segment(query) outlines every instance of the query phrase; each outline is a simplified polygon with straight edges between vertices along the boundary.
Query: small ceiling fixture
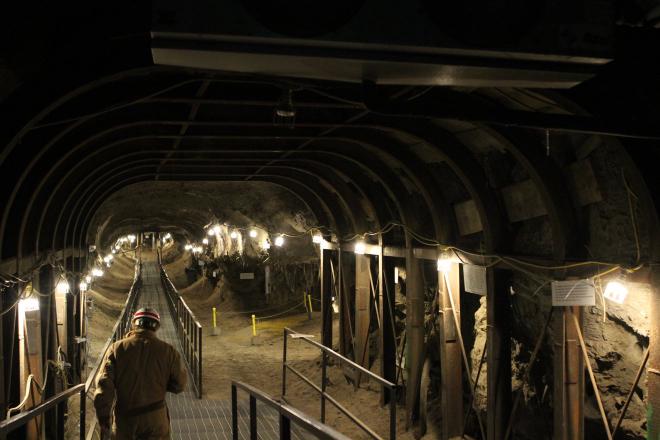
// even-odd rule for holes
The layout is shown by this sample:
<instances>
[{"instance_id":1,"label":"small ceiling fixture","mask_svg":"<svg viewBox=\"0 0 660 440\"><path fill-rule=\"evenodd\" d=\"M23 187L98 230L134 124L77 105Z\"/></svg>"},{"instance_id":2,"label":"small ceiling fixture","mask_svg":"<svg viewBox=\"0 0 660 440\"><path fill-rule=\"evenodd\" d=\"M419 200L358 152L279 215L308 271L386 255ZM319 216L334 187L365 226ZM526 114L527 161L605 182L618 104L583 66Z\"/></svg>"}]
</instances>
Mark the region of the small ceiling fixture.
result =
<instances>
[{"instance_id":1,"label":"small ceiling fixture","mask_svg":"<svg viewBox=\"0 0 660 440\"><path fill-rule=\"evenodd\" d=\"M277 125L284 125L293 128L295 123L296 111L293 105L292 96L293 90L288 89L284 90L274 110L274 123Z\"/></svg>"}]
</instances>

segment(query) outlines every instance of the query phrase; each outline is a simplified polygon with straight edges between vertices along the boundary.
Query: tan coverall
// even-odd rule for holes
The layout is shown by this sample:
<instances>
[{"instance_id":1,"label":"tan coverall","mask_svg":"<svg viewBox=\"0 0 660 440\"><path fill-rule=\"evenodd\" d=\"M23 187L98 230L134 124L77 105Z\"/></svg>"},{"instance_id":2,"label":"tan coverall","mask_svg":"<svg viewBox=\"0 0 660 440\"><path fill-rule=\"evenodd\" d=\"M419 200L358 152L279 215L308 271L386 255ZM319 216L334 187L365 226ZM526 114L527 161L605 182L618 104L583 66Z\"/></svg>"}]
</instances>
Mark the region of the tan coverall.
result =
<instances>
[{"instance_id":1,"label":"tan coverall","mask_svg":"<svg viewBox=\"0 0 660 440\"><path fill-rule=\"evenodd\" d=\"M169 413L164 403L166 392L180 393L185 387L187 380L187 374L182 364L179 353L169 344L157 338L153 330L137 329L128 333L126 337L111 346L96 379L96 389L94 395L94 404L100 427L109 427L114 404L114 422L112 426L112 438L117 440L150 439L170 439Z\"/></svg>"}]
</instances>

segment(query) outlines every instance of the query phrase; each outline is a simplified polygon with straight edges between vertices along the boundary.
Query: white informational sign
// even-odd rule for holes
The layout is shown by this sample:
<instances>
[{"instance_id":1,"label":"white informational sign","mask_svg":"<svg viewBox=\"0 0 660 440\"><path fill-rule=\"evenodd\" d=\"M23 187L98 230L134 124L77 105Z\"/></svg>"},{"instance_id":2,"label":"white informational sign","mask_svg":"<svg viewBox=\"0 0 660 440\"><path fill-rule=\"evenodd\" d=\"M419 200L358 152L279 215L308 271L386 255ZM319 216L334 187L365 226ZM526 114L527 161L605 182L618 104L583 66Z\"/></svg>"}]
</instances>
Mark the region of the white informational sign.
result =
<instances>
[{"instance_id":1,"label":"white informational sign","mask_svg":"<svg viewBox=\"0 0 660 440\"><path fill-rule=\"evenodd\" d=\"M552 281L552 306L595 306L595 288L593 279L582 279L580 280Z\"/></svg>"},{"instance_id":2,"label":"white informational sign","mask_svg":"<svg viewBox=\"0 0 660 440\"><path fill-rule=\"evenodd\" d=\"M486 268L482 266L463 264L463 275L465 291L481 295L486 295L487 289Z\"/></svg>"},{"instance_id":3,"label":"white informational sign","mask_svg":"<svg viewBox=\"0 0 660 440\"><path fill-rule=\"evenodd\" d=\"M240 279L243 280L249 280L254 279L254 273L252 272L248 273L240 273Z\"/></svg>"}]
</instances>

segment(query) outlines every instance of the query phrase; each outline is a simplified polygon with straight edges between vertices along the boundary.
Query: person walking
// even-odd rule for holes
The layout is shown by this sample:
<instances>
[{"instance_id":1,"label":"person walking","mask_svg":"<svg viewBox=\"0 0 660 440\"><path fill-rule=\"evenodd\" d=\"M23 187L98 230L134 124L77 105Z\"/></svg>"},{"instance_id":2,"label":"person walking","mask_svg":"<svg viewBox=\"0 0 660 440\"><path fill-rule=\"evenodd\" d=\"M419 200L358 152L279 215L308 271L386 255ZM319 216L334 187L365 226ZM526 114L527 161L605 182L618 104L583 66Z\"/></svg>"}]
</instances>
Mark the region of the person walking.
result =
<instances>
[{"instance_id":1,"label":"person walking","mask_svg":"<svg viewBox=\"0 0 660 440\"><path fill-rule=\"evenodd\" d=\"M160 326L160 316L156 310L149 308L141 308L132 316L132 330L122 339L112 344L105 357L96 378L96 388L93 401L102 434L102 439L125 440L153 440L170 438L170 420L165 398L167 392L178 393L182 392L187 382L187 374L182 364L180 355L176 349L169 344L157 338L156 332Z\"/></svg>"}]
</instances>

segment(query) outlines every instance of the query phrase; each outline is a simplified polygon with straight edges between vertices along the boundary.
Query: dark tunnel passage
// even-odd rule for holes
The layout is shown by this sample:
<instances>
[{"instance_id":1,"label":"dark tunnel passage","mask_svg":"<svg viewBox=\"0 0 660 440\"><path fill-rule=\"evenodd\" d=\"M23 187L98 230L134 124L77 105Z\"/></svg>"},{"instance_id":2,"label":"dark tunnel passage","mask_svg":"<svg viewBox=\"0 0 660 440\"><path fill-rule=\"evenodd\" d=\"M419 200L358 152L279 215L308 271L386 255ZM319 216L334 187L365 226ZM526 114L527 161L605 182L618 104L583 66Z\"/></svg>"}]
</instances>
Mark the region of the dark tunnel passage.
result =
<instances>
[{"instance_id":1,"label":"dark tunnel passage","mask_svg":"<svg viewBox=\"0 0 660 440\"><path fill-rule=\"evenodd\" d=\"M503 439L660 438L658 255L660 251L658 212L658 33L653 21L629 23L643 8L603 2L614 17L606 28L589 1L578 20L566 2L543 2L544 18L522 5L449 9L455 22L424 0L414 7L343 2L311 11L305 2L208 2L136 4L121 1L114 5L44 7L37 12L20 5L6 24L0 54L0 236L1 324L0 434L9 438L71 438L94 434L94 411L73 401L73 386L85 397L102 356L141 303L156 304L173 324L161 333L181 349L193 384L184 397L171 400L173 438L219 438L223 428L202 423L189 433L176 405L231 417L231 380L257 387L348 438ZM325 388L347 407L316 415ZM299 371L322 379L314 390L297 377ZM283 420L265 411L258 432L273 423ZM302 424L289 434L296 438L315 438ZM289 362L296 367L287 385L280 382ZM42 405L68 390L71 395L47 408ZM492 25L490 14L507 24L507 33ZM310 343L300 350L297 339L316 341L329 352ZM567 48L560 27L576 38ZM390 408L399 409L390 426ZM289 361L281 354L290 344Z\"/></svg>"}]
</instances>

